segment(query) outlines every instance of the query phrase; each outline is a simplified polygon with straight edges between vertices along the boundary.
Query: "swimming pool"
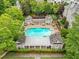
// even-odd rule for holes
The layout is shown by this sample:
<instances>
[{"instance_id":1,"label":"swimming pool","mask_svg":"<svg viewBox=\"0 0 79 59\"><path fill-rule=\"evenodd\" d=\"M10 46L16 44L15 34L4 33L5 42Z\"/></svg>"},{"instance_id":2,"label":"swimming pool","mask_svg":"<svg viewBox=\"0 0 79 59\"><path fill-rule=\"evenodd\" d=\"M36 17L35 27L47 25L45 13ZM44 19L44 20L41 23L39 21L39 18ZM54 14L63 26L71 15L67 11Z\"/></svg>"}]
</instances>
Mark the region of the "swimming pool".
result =
<instances>
[{"instance_id":1,"label":"swimming pool","mask_svg":"<svg viewBox=\"0 0 79 59\"><path fill-rule=\"evenodd\" d=\"M46 36L50 36L52 32L53 31L48 28L29 28L25 30L25 36L30 36L34 37L32 36L37 37L41 37Z\"/></svg>"}]
</instances>

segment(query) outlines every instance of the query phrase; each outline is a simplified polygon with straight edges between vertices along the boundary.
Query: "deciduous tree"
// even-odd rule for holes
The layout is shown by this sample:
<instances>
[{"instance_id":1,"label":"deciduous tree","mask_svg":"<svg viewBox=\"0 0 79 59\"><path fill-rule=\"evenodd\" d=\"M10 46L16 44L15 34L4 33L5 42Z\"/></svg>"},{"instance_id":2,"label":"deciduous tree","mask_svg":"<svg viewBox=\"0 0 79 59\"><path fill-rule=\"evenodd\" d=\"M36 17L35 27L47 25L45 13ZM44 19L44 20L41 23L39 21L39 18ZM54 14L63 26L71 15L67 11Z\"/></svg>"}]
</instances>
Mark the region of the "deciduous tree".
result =
<instances>
[{"instance_id":1,"label":"deciduous tree","mask_svg":"<svg viewBox=\"0 0 79 59\"><path fill-rule=\"evenodd\" d=\"M10 15L14 20L18 19L19 20L24 20L22 11L15 6L13 6L11 7L6 9L5 12L6 13Z\"/></svg>"}]
</instances>

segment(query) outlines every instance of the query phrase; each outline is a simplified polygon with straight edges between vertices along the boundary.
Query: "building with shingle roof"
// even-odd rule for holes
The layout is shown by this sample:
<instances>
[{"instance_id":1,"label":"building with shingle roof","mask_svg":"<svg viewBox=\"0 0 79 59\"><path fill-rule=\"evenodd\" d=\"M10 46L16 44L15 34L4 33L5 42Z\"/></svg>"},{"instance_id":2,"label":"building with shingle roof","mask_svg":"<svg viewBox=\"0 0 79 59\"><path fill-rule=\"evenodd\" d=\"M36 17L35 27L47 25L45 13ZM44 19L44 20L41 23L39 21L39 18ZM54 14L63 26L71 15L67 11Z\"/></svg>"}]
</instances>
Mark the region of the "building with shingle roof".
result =
<instances>
[{"instance_id":1,"label":"building with shingle roof","mask_svg":"<svg viewBox=\"0 0 79 59\"><path fill-rule=\"evenodd\" d=\"M63 47L63 41L61 37L61 34L59 33L54 33L56 34L52 34L50 37L50 43L52 44L52 48L55 47L53 48L58 48L62 49Z\"/></svg>"}]
</instances>

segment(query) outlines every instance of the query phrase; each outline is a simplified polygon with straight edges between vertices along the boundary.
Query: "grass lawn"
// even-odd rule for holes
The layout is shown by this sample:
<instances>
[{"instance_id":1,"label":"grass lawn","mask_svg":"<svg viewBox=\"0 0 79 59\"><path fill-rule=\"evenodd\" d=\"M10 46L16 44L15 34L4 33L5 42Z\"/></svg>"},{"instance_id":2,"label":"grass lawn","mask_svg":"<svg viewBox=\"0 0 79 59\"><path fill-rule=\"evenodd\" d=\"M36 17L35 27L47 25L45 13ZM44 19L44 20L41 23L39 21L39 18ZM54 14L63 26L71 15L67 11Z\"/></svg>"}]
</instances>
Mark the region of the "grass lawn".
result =
<instances>
[{"instance_id":1,"label":"grass lawn","mask_svg":"<svg viewBox=\"0 0 79 59\"><path fill-rule=\"evenodd\" d=\"M65 58L61 58L53 57L55 58L51 57L43 57L40 59L67 59Z\"/></svg>"}]
</instances>

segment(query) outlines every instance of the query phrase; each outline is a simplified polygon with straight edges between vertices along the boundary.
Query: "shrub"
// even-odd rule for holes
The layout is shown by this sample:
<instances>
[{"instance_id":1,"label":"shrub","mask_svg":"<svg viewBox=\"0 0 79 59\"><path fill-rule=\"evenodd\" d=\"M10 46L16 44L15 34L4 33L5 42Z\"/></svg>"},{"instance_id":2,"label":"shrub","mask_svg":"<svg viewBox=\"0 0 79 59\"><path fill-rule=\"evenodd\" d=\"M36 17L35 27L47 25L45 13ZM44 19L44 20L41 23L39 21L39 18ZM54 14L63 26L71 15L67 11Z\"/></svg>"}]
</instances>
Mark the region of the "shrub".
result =
<instances>
[{"instance_id":1,"label":"shrub","mask_svg":"<svg viewBox=\"0 0 79 59\"><path fill-rule=\"evenodd\" d=\"M62 49L36 49L38 48L35 49L23 48L19 49L13 50L17 52L27 53L31 52L32 54L32 52L35 53L63 53L64 50Z\"/></svg>"},{"instance_id":2,"label":"shrub","mask_svg":"<svg viewBox=\"0 0 79 59\"><path fill-rule=\"evenodd\" d=\"M54 20L58 20L58 15L52 15L52 19Z\"/></svg>"},{"instance_id":3,"label":"shrub","mask_svg":"<svg viewBox=\"0 0 79 59\"><path fill-rule=\"evenodd\" d=\"M68 29L63 28L62 30L61 28L61 36L65 38L66 38L66 37L68 33Z\"/></svg>"}]
</instances>

